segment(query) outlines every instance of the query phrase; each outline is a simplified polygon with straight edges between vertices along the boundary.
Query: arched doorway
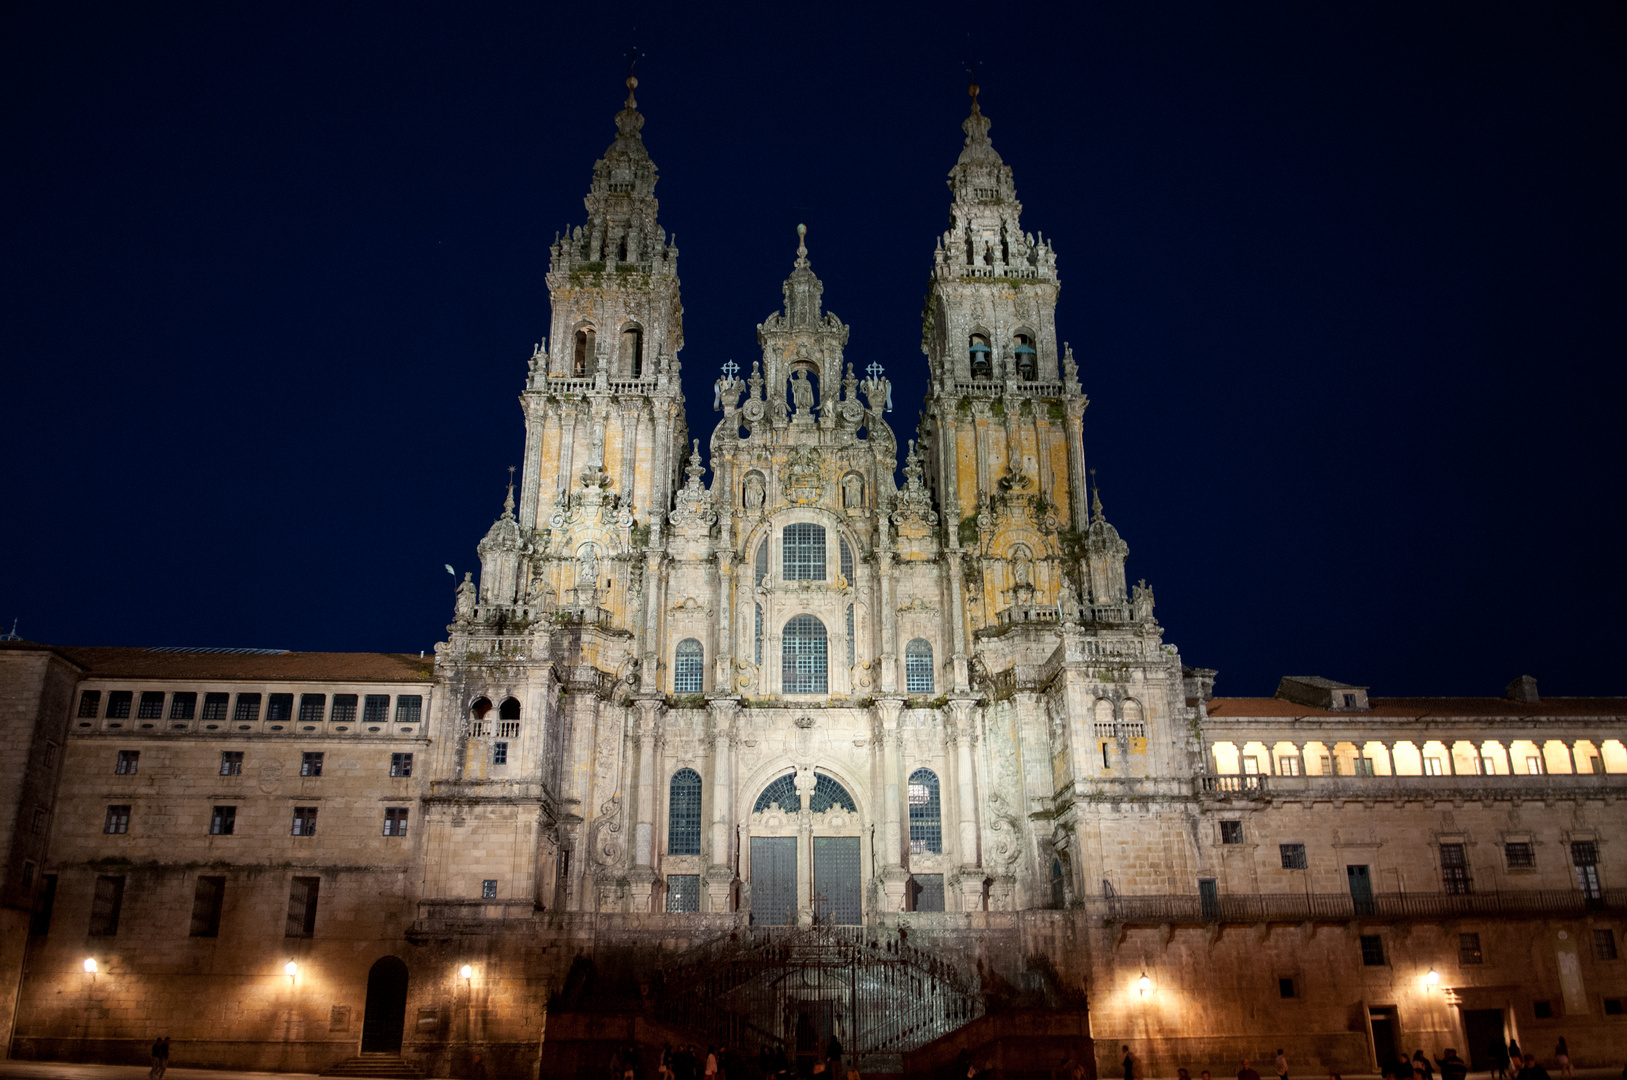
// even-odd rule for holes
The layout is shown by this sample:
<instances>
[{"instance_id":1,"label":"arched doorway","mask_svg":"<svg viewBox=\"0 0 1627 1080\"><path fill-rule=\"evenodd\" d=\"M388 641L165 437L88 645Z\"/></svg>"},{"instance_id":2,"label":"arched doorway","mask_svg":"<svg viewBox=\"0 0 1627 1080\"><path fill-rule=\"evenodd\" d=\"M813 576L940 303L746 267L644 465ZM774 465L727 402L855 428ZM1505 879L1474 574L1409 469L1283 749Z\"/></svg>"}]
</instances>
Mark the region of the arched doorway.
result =
<instances>
[{"instance_id":1,"label":"arched doorway","mask_svg":"<svg viewBox=\"0 0 1627 1080\"><path fill-rule=\"evenodd\" d=\"M862 923L862 827L854 798L838 780L821 772L783 774L762 789L750 813L749 879L751 890L751 920L753 924L785 925L797 922L801 911L819 923L856 925Z\"/></svg>"},{"instance_id":2,"label":"arched doorway","mask_svg":"<svg viewBox=\"0 0 1627 1080\"><path fill-rule=\"evenodd\" d=\"M376 961L369 973L364 1018L362 1028L361 1053L399 1053L402 1046L408 983L408 968L402 960L394 956L385 956Z\"/></svg>"}]
</instances>

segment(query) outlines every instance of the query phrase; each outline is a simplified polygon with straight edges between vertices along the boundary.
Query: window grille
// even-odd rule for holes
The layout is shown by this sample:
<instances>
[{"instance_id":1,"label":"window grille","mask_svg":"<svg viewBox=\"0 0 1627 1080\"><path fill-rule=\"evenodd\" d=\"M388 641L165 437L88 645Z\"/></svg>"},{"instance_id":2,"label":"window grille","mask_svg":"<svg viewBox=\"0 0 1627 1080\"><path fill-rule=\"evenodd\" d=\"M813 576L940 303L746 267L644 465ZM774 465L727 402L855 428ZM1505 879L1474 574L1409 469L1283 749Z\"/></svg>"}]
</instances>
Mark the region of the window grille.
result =
<instances>
[{"instance_id":1,"label":"window grille","mask_svg":"<svg viewBox=\"0 0 1627 1080\"><path fill-rule=\"evenodd\" d=\"M1571 846L1572 861L1576 871L1579 887L1588 900L1602 900L1602 887L1598 867L1598 851L1596 841L1572 841Z\"/></svg>"},{"instance_id":2,"label":"window grille","mask_svg":"<svg viewBox=\"0 0 1627 1080\"><path fill-rule=\"evenodd\" d=\"M303 694L300 701L299 718L300 723L320 723L324 718L326 710L326 694Z\"/></svg>"},{"instance_id":3,"label":"window grille","mask_svg":"<svg viewBox=\"0 0 1627 1080\"><path fill-rule=\"evenodd\" d=\"M1444 843L1440 845L1441 865L1444 891L1450 895L1464 895L1471 892L1471 883L1468 870L1464 845L1460 843Z\"/></svg>"},{"instance_id":4,"label":"window grille","mask_svg":"<svg viewBox=\"0 0 1627 1080\"><path fill-rule=\"evenodd\" d=\"M225 776L241 775L242 771L244 752L240 751L225 751L221 753L220 766L220 775Z\"/></svg>"},{"instance_id":5,"label":"window grille","mask_svg":"<svg viewBox=\"0 0 1627 1080\"><path fill-rule=\"evenodd\" d=\"M101 699L101 691L88 690L82 692L77 715L81 718L94 718L98 716Z\"/></svg>"},{"instance_id":6,"label":"window grille","mask_svg":"<svg viewBox=\"0 0 1627 1080\"><path fill-rule=\"evenodd\" d=\"M942 835L940 790L938 778L932 770L920 767L910 775L908 784L909 830L910 848L911 854L942 853Z\"/></svg>"},{"instance_id":7,"label":"window grille","mask_svg":"<svg viewBox=\"0 0 1627 1080\"><path fill-rule=\"evenodd\" d=\"M137 719L162 719L165 693L161 691L142 691L137 711Z\"/></svg>"},{"instance_id":8,"label":"window grille","mask_svg":"<svg viewBox=\"0 0 1627 1080\"><path fill-rule=\"evenodd\" d=\"M210 835L233 835L235 830L235 805L213 806L209 831Z\"/></svg>"},{"instance_id":9,"label":"window grille","mask_svg":"<svg viewBox=\"0 0 1627 1080\"><path fill-rule=\"evenodd\" d=\"M234 721L241 723L258 721L260 712L261 698L260 693L241 693L237 695Z\"/></svg>"},{"instance_id":10,"label":"window grille","mask_svg":"<svg viewBox=\"0 0 1627 1080\"><path fill-rule=\"evenodd\" d=\"M88 932L89 936L116 936L118 928L125 882L124 876L99 876L96 881Z\"/></svg>"},{"instance_id":11,"label":"window grille","mask_svg":"<svg viewBox=\"0 0 1627 1080\"><path fill-rule=\"evenodd\" d=\"M1459 933L1459 961L1461 965L1481 964L1483 960L1479 933Z\"/></svg>"},{"instance_id":12,"label":"window grille","mask_svg":"<svg viewBox=\"0 0 1627 1080\"><path fill-rule=\"evenodd\" d=\"M840 574L851 585L854 579L854 561L852 551L846 539L839 537Z\"/></svg>"},{"instance_id":13,"label":"window grille","mask_svg":"<svg viewBox=\"0 0 1627 1080\"><path fill-rule=\"evenodd\" d=\"M1504 844L1506 861L1508 868L1534 868L1534 848L1530 842L1509 842Z\"/></svg>"},{"instance_id":14,"label":"window grille","mask_svg":"<svg viewBox=\"0 0 1627 1080\"><path fill-rule=\"evenodd\" d=\"M285 926L285 936L293 938L313 938L321 879L312 877L296 877L292 880L289 904Z\"/></svg>"},{"instance_id":15,"label":"window grille","mask_svg":"<svg viewBox=\"0 0 1627 1080\"><path fill-rule=\"evenodd\" d=\"M111 691L109 695L106 717L112 719L124 719L130 717L132 698L132 691Z\"/></svg>"},{"instance_id":16,"label":"window grille","mask_svg":"<svg viewBox=\"0 0 1627 1080\"><path fill-rule=\"evenodd\" d=\"M104 822L104 834L128 834L129 823L131 812L131 805L108 805Z\"/></svg>"},{"instance_id":17,"label":"window grille","mask_svg":"<svg viewBox=\"0 0 1627 1080\"><path fill-rule=\"evenodd\" d=\"M200 876L196 882L189 937L218 937L226 878L222 876Z\"/></svg>"},{"instance_id":18,"label":"window grille","mask_svg":"<svg viewBox=\"0 0 1627 1080\"><path fill-rule=\"evenodd\" d=\"M1243 844L1243 830L1241 821L1221 821L1220 826L1221 844L1234 845Z\"/></svg>"},{"instance_id":19,"label":"window grille","mask_svg":"<svg viewBox=\"0 0 1627 1080\"><path fill-rule=\"evenodd\" d=\"M389 776L394 777L410 777L412 773L413 753L391 753Z\"/></svg>"},{"instance_id":20,"label":"window grille","mask_svg":"<svg viewBox=\"0 0 1627 1080\"><path fill-rule=\"evenodd\" d=\"M755 558L755 585L759 587L763 584L768 574L768 541L766 537L758 546Z\"/></svg>"},{"instance_id":21,"label":"window grille","mask_svg":"<svg viewBox=\"0 0 1627 1080\"><path fill-rule=\"evenodd\" d=\"M1614 931L1610 929L1595 929L1593 933L1594 953L1596 959L1602 961L1614 961L1618 959L1618 951Z\"/></svg>"},{"instance_id":22,"label":"window grille","mask_svg":"<svg viewBox=\"0 0 1627 1080\"><path fill-rule=\"evenodd\" d=\"M699 912L699 874L673 874L666 877L667 889L666 912L673 913Z\"/></svg>"},{"instance_id":23,"label":"window grille","mask_svg":"<svg viewBox=\"0 0 1627 1080\"><path fill-rule=\"evenodd\" d=\"M822 581L826 579L826 548L825 529L820 525L809 523L795 523L785 527L783 534L783 575L786 580L811 580Z\"/></svg>"},{"instance_id":24,"label":"window grille","mask_svg":"<svg viewBox=\"0 0 1627 1080\"><path fill-rule=\"evenodd\" d=\"M839 782L823 774L816 774L816 783L809 801L809 809L813 814L825 813L834 807L844 809L850 813L856 813L856 806L851 796Z\"/></svg>"},{"instance_id":25,"label":"window grille","mask_svg":"<svg viewBox=\"0 0 1627 1080\"><path fill-rule=\"evenodd\" d=\"M495 899L497 896L497 881L494 879L485 879L482 881L481 894L481 899Z\"/></svg>"},{"instance_id":26,"label":"window grille","mask_svg":"<svg viewBox=\"0 0 1627 1080\"><path fill-rule=\"evenodd\" d=\"M329 720L336 723L353 723L356 717L358 698L357 694L335 694Z\"/></svg>"},{"instance_id":27,"label":"window grille","mask_svg":"<svg viewBox=\"0 0 1627 1080\"><path fill-rule=\"evenodd\" d=\"M758 797L753 807L753 813L763 812L777 804L781 811L798 814L802 808L802 797L795 787L794 775L788 774L778 778L766 786Z\"/></svg>"},{"instance_id":28,"label":"window grille","mask_svg":"<svg viewBox=\"0 0 1627 1080\"><path fill-rule=\"evenodd\" d=\"M222 721L226 720L229 695L225 693L206 693L201 719L207 721Z\"/></svg>"},{"instance_id":29,"label":"window grille","mask_svg":"<svg viewBox=\"0 0 1627 1080\"><path fill-rule=\"evenodd\" d=\"M492 743L492 765L506 765L507 763L509 744L506 742L501 741Z\"/></svg>"},{"instance_id":30,"label":"window grille","mask_svg":"<svg viewBox=\"0 0 1627 1080\"><path fill-rule=\"evenodd\" d=\"M1383 940L1380 935L1361 935L1360 944L1363 966L1384 966L1386 962Z\"/></svg>"},{"instance_id":31,"label":"window grille","mask_svg":"<svg viewBox=\"0 0 1627 1080\"><path fill-rule=\"evenodd\" d=\"M311 836L315 834L318 809L317 807L301 806L295 806L293 813L291 831L291 835L298 836Z\"/></svg>"},{"instance_id":32,"label":"window grille","mask_svg":"<svg viewBox=\"0 0 1627 1080\"><path fill-rule=\"evenodd\" d=\"M932 647L925 639L915 638L907 644L905 653L906 679L906 691L910 694L932 694L934 687L934 677Z\"/></svg>"},{"instance_id":33,"label":"window grille","mask_svg":"<svg viewBox=\"0 0 1627 1080\"><path fill-rule=\"evenodd\" d=\"M754 663L760 666L762 664L763 642L764 635L763 628L763 607L757 603L754 607Z\"/></svg>"},{"instance_id":34,"label":"window grille","mask_svg":"<svg viewBox=\"0 0 1627 1080\"><path fill-rule=\"evenodd\" d=\"M267 715L267 720L271 722L287 722L293 719L293 695L289 693L279 693L269 695Z\"/></svg>"},{"instance_id":35,"label":"window grille","mask_svg":"<svg viewBox=\"0 0 1627 1080\"><path fill-rule=\"evenodd\" d=\"M1282 869L1306 869L1308 865L1305 844L1279 844L1279 850Z\"/></svg>"},{"instance_id":36,"label":"window grille","mask_svg":"<svg viewBox=\"0 0 1627 1080\"><path fill-rule=\"evenodd\" d=\"M855 606L850 604L846 609L846 629L847 663L850 668L855 664Z\"/></svg>"},{"instance_id":37,"label":"window grille","mask_svg":"<svg viewBox=\"0 0 1627 1080\"><path fill-rule=\"evenodd\" d=\"M367 695L364 702L363 723L384 723L388 719L389 695Z\"/></svg>"},{"instance_id":38,"label":"window grille","mask_svg":"<svg viewBox=\"0 0 1627 1080\"><path fill-rule=\"evenodd\" d=\"M302 754L300 775L304 777L321 777L324 758L324 752L306 752Z\"/></svg>"},{"instance_id":39,"label":"window grille","mask_svg":"<svg viewBox=\"0 0 1627 1080\"><path fill-rule=\"evenodd\" d=\"M396 723L401 724L414 724L420 722L422 705L422 695L398 695L396 701Z\"/></svg>"},{"instance_id":40,"label":"window grille","mask_svg":"<svg viewBox=\"0 0 1627 1080\"><path fill-rule=\"evenodd\" d=\"M408 808L386 808L383 826L383 835L389 837L404 837L407 833L407 829L409 812Z\"/></svg>"},{"instance_id":41,"label":"window grille","mask_svg":"<svg viewBox=\"0 0 1627 1080\"><path fill-rule=\"evenodd\" d=\"M786 624L782 638L782 671L783 693L827 694L828 690L827 636L824 625L813 615L803 614L794 617Z\"/></svg>"},{"instance_id":42,"label":"window grille","mask_svg":"<svg viewBox=\"0 0 1627 1080\"><path fill-rule=\"evenodd\" d=\"M170 720L190 720L194 718L197 699L197 692L177 692L171 695L171 701L169 716Z\"/></svg>"},{"instance_id":43,"label":"window grille","mask_svg":"<svg viewBox=\"0 0 1627 1080\"><path fill-rule=\"evenodd\" d=\"M669 785L668 853L674 855L686 855L699 854L701 850L701 815L702 779L694 769L684 768L674 774Z\"/></svg>"},{"instance_id":44,"label":"window grille","mask_svg":"<svg viewBox=\"0 0 1627 1080\"><path fill-rule=\"evenodd\" d=\"M138 770L140 751L130 750L119 750L115 770L116 775L135 775Z\"/></svg>"},{"instance_id":45,"label":"window grille","mask_svg":"<svg viewBox=\"0 0 1627 1080\"><path fill-rule=\"evenodd\" d=\"M675 651L674 674L674 693L681 694L701 693L703 689L703 647L697 639L687 638L679 642Z\"/></svg>"}]
</instances>

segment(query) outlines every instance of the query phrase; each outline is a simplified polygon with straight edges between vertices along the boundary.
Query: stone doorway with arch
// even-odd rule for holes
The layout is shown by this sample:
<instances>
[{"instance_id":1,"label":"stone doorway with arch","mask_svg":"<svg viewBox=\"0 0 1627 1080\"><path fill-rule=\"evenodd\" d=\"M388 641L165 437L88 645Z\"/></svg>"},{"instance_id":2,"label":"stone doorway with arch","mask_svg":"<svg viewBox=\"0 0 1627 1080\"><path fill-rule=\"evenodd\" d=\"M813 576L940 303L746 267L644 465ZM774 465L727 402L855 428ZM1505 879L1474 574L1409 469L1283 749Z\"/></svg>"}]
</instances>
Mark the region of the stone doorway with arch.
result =
<instances>
[{"instance_id":1,"label":"stone doorway with arch","mask_svg":"<svg viewBox=\"0 0 1627 1080\"><path fill-rule=\"evenodd\" d=\"M403 1039L408 983L408 968L400 958L390 955L378 959L369 970L360 1049L362 1053L380 1053L399 1054Z\"/></svg>"},{"instance_id":2,"label":"stone doorway with arch","mask_svg":"<svg viewBox=\"0 0 1627 1080\"><path fill-rule=\"evenodd\" d=\"M863 818L849 786L822 769L805 768L785 771L760 787L746 818L749 841L745 846L743 876L750 884L750 918L752 925L859 925L864 919L865 868L868 856Z\"/></svg>"}]
</instances>

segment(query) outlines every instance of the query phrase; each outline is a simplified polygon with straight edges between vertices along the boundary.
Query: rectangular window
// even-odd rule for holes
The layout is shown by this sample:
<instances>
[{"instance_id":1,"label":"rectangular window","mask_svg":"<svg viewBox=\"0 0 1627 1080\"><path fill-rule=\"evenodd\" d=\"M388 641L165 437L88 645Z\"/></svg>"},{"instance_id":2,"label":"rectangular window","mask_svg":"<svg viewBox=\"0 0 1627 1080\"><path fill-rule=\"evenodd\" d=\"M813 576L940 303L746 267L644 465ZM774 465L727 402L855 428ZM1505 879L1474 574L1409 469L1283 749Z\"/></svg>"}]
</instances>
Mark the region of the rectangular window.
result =
<instances>
[{"instance_id":1,"label":"rectangular window","mask_svg":"<svg viewBox=\"0 0 1627 1080\"><path fill-rule=\"evenodd\" d=\"M38 835L43 834L48 818L48 812L43 808L36 808L33 812L32 829L33 834Z\"/></svg>"},{"instance_id":2,"label":"rectangular window","mask_svg":"<svg viewBox=\"0 0 1627 1080\"><path fill-rule=\"evenodd\" d=\"M506 765L508 753L508 743L499 741L492 744L492 765Z\"/></svg>"},{"instance_id":3,"label":"rectangular window","mask_svg":"<svg viewBox=\"0 0 1627 1080\"><path fill-rule=\"evenodd\" d=\"M124 876L98 876L95 885L88 932L89 936L115 936L118 930L125 880Z\"/></svg>"},{"instance_id":4,"label":"rectangular window","mask_svg":"<svg viewBox=\"0 0 1627 1080\"><path fill-rule=\"evenodd\" d=\"M213 938L218 936L225 888L225 878L221 876L200 876L196 883L189 936Z\"/></svg>"},{"instance_id":5,"label":"rectangular window","mask_svg":"<svg viewBox=\"0 0 1627 1080\"><path fill-rule=\"evenodd\" d=\"M130 805L108 805L104 825L104 834L126 834L128 831L131 809Z\"/></svg>"},{"instance_id":6,"label":"rectangular window","mask_svg":"<svg viewBox=\"0 0 1627 1080\"><path fill-rule=\"evenodd\" d=\"M909 880L907 894L909 910L920 912L941 912L945 910L944 874L913 874Z\"/></svg>"},{"instance_id":7,"label":"rectangular window","mask_svg":"<svg viewBox=\"0 0 1627 1080\"><path fill-rule=\"evenodd\" d=\"M407 829L409 812L408 808L386 808L383 827L383 835L400 837L407 835Z\"/></svg>"},{"instance_id":8,"label":"rectangular window","mask_svg":"<svg viewBox=\"0 0 1627 1080\"><path fill-rule=\"evenodd\" d=\"M223 751L220 756L220 775L225 776L241 775L242 771L244 752L240 751Z\"/></svg>"},{"instance_id":9,"label":"rectangular window","mask_svg":"<svg viewBox=\"0 0 1627 1080\"><path fill-rule=\"evenodd\" d=\"M131 691L113 691L109 693L106 717L110 719L124 719L130 716L133 695Z\"/></svg>"},{"instance_id":10,"label":"rectangular window","mask_svg":"<svg viewBox=\"0 0 1627 1080\"><path fill-rule=\"evenodd\" d=\"M212 810L210 829L210 835L234 835L236 805L216 805Z\"/></svg>"},{"instance_id":11,"label":"rectangular window","mask_svg":"<svg viewBox=\"0 0 1627 1080\"><path fill-rule=\"evenodd\" d=\"M785 526L782 537L784 579L789 580L807 580L822 581L826 579L826 539L824 526L810 523L796 523Z\"/></svg>"},{"instance_id":12,"label":"rectangular window","mask_svg":"<svg viewBox=\"0 0 1627 1080\"><path fill-rule=\"evenodd\" d=\"M315 832L318 811L318 807L302 806L295 806L293 813L291 831L291 835L298 836L312 836Z\"/></svg>"},{"instance_id":13,"label":"rectangular window","mask_svg":"<svg viewBox=\"0 0 1627 1080\"><path fill-rule=\"evenodd\" d=\"M1251 756L1242 757L1242 766L1244 775L1258 775L1260 771L1259 760L1256 756Z\"/></svg>"},{"instance_id":14,"label":"rectangular window","mask_svg":"<svg viewBox=\"0 0 1627 1080\"><path fill-rule=\"evenodd\" d=\"M229 695L225 693L206 693L201 719L205 721L222 721L226 720Z\"/></svg>"},{"instance_id":15,"label":"rectangular window","mask_svg":"<svg viewBox=\"0 0 1627 1080\"><path fill-rule=\"evenodd\" d=\"M367 695L364 704L363 722L373 724L385 722L388 718L389 695Z\"/></svg>"},{"instance_id":16,"label":"rectangular window","mask_svg":"<svg viewBox=\"0 0 1627 1080\"><path fill-rule=\"evenodd\" d=\"M1483 955L1481 950L1480 937L1478 933L1459 933L1459 961L1461 965L1481 964L1483 960Z\"/></svg>"},{"instance_id":17,"label":"rectangular window","mask_svg":"<svg viewBox=\"0 0 1627 1080\"><path fill-rule=\"evenodd\" d=\"M356 720L358 696L354 694L335 694L330 719L334 723L352 723Z\"/></svg>"},{"instance_id":18,"label":"rectangular window","mask_svg":"<svg viewBox=\"0 0 1627 1080\"><path fill-rule=\"evenodd\" d=\"M1496 775L1496 759L1488 755L1480 757L1480 771L1481 775Z\"/></svg>"},{"instance_id":19,"label":"rectangular window","mask_svg":"<svg viewBox=\"0 0 1627 1080\"><path fill-rule=\"evenodd\" d=\"M1357 771L1357 775L1371 777L1376 775L1376 764L1373 758L1367 757L1361 757L1356 760Z\"/></svg>"},{"instance_id":20,"label":"rectangular window","mask_svg":"<svg viewBox=\"0 0 1627 1080\"><path fill-rule=\"evenodd\" d=\"M1243 830L1241 821L1221 821L1220 826L1221 843L1226 844L1243 844Z\"/></svg>"},{"instance_id":21,"label":"rectangular window","mask_svg":"<svg viewBox=\"0 0 1627 1080\"><path fill-rule=\"evenodd\" d=\"M137 773L140 754L140 751L132 750L119 750L117 756L115 771L115 775L133 775Z\"/></svg>"},{"instance_id":22,"label":"rectangular window","mask_svg":"<svg viewBox=\"0 0 1627 1080\"><path fill-rule=\"evenodd\" d=\"M163 708L165 695L164 691L142 691L137 711L137 719L161 719L163 715Z\"/></svg>"},{"instance_id":23,"label":"rectangular window","mask_svg":"<svg viewBox=\"0 0 1627 1080\"><path fill-rule=\"evenodd\" d=\"M1446 773L1443 760L1437 757L1426 757L1424 760L1424 774L1432 776L1440 776Z\"/></svg>"},{"instance_id":24,"label":"rectangular window","mask_svg":"<svg viewBox=\"0 0 1627 1080\"><path fill-rule=\"evenodd\" d=\"M1533 1001L1533 1014L1536 1019L1548 1019L1553 1018L1553 1014L1552 1002L1548 1000Z\"/></svg>"},{"instance_id":25,"label":"rectangular window","mask_svg":"<svg viewBox=\"0 0 1627 1080\"><path fill-rule=\"evenodd\" d=\"M95 718L99 714L102 692L94 690L88 690L81 693L77 716L81 718Z\"/></svg>"},{"instance_id":26,"label":"rectangular window","mask_svg":"<svg viewBox=\"0 0 1627 1080\"><path fill-rule=\"evenodd\" d=\"M1528 756L1526 759L1526 772L1530 775L1540 775L1544 772L1542 758L1536 756Z\"/></svg>"},{"instance_id":27,"label":"rectangular window","mask_svg":"<svg viewBox=\"0 0 1627 1080\"><path fill-rule=\"evenodd\" d=\"M1360 944L1363 966L1384 966L1386 962L1383 940L1380 935L1360 935Z\"/></svg>"},{"instance_id":28,"label":"rectangular window","mask_svg":"<svg viewBox=\"0 0 1627 1080\"><path fill-rule=\"evenodd\" d=\"M322 773L324 752L303 752L302 756L300 772L301 777L320 777Z\"/></svg>"},{"instance_id":29,"label":"rectangular window","mask_svg":"<svg viewBox=\"0 0 1627 1080\"><path fill-rule=\"evenodd\" d=\"M1509 842L1504 844L1506 863L1509 868L1534 868L1534 848L1531 842Z\"/></svg>"},{"instance_id":30,"label":"rectangular window","mask_svg":"<svg viewBox=\"0 0 1627 1080\"><path fill-rule=\"evenodd\" d=\"M1602 886L1599 873L1597 844L1593 841L1572 841L1571 846L1571 854L1577 877L1579 887L1588 900L1602 900Z\"/></svg>"},{"instance_id":31,"label":"rectangular window","mask_svg":"<svg viewBox=\"0 0 1627 1080\"><path fill-rule=\"evenodd\" d=\"M292 882L285 927L285 937L298 938L310 938L314 936L314 929L317 913L320 879L313 877L295 877Z\"/></svg>"},{"instance_id":32,"label":"rectangular window","mask_svg":"<svg viewBox=\"0 0 1627 1080\"><path fill-rule=\"evenodd\" d=\"M172 694L169 715L170 720L194 720L197 698L197 692L177 692Z\"/></svg>"},{"instance_id":33,"label":"rectangular window","mask_svg":"<svg viewBox=\"0 0 1627 1080\"><path fill-rule=\"evenodd\" d=\"M415 724L420 722L422 707L422 695L398 695L396 701L396 723L401 724Z\"/></svg>"},{"instance_id":34,"label":"rectangular window","mask_svg":"<svg viewBox=\"0 0 1627 1080\"><path fill-rule=\"evenodd\" d=\"M1278 981L1279 987L1279 997L1285 999L1291 999L1297 997L1297 988L1294 978L1279 977Z\"/></svg>"},{"instance_id":35,"label":"rectangular window","mask_svg":"<svg viewBox=\"0 0 1627 1080\"><path fill-rule=\"evenodd\" d=\"M1296 777L1301 775L1301 758L1297 756L1285 756L1278 759L1279 775Z\"/></svg>"},{"instance_id":36,"label":"rectangular window","mask_svg":"<svg viewBox=\"0 0 1627 1080\"><path fill-rule=\"evenodd\" d=\"M1279 850L1282 869L1307 869L1307 860L1305 844L1279 844Z\"/></svg>"},{"instance_id":37,"label":"rectangular window","mask_svg":"<svg viewBox=\"0 0 1627 1080\"><path fill-rule=\"evenodd\" d=\"M1441 843L1440 848L1441 865L1444 891L1450 895L1465 895L1471 893L1471 886L1464 845L1460 843Z\"/></svg>"},{"instance_id":38,"label":"rectangular window","mask_svg":"<svg viewBox=\"0 0 1627 1080\"><path fill-rule=\"evenodd\" d=\"M1596 959L1602 961L1613 961L1618 959L1618 951L1614 931L1610 929L1594 929L1593 934L1594 954Z\"/></svg>"},{"instance_id":39,"label":"rectangular window","mask_svg":"<svg viewBox=\"0 0 1627 1080\"><path fill-rule=\"evenodd\" d=\"M240 723L252 723L259 719L261 703L261 695L257 693L239 693L237 697L234 721Z\"/></svg>"},{"instance_id":40,"label":"rectangular window","mask_svg":"<svg viewBox=\"0 0 1627 1080\"><path fill-rule=\"evenodd\" d=\"M300 699L299 714L299 722L304 723L319 723L323 721L326 710L326 694L302 694Z\"/></svg>"},{"instance_id":41,"label":"rectangular window","mask_svg":"<svg viewBox=\"0 0 1627 1080\"><path fill-rule=\"evenodd\" d=\"M481 899L495 899L497 896L497 881L494 879L486 879L482 881L481 892Z\"/></svg>"},{"instance_id":42,"label":"rectangular window","mask_svg":"<svg viewBox=\"0 0 1627 1080\"><path fill-rule=\"evenodd\" d=\"M278 693L269 695L267 715L267 720L271 722L284 723L291 721L293 716L293 695L289 693Z\"/></svg>"},{"instance_id":43,"label":"rectangular window","mask_svg":"<svg viewBox=\"0 0 1627 1080\"><path fill-rule=\"evenodd\" d=\"M676 913L699 912L699 874L671 874L666 877L667 887L666 912Z\"/></svg>"},{"instance_id":44,"label":"rectangular window","mask_svg":"<svg viewBox=\"0 0 1627 1080\"><path fill-rule=\"evenodd\" d=\"M1603 1010L1604 1014L1608 1016L1618 1016L1623 1015L1623 999L1618 997L1614 998L1602 998Z\"/></svg>"},{"instance_id":45,"label":"rectangular window","mask_svg":"<svg viewBox=\"0 0 1627 1080\"><path fill-rule=\"evenodd\" d=\"M56 874L46 874L41 877L41 886L35 895L33 908L31 912L29 931L30 936L39 937L48 936L53 912L58 880Z\"/></svg>"},{"instance_id":46,"label":"rectangular window","mask_svg":"<svg viewBox=\"0 0 1627 1080\"><path fill-rule=\"evenodd\" d=\"M412 773L413 753L391 753L389 775L393 777L410 777Z\"/></svg>"}]
</instances>

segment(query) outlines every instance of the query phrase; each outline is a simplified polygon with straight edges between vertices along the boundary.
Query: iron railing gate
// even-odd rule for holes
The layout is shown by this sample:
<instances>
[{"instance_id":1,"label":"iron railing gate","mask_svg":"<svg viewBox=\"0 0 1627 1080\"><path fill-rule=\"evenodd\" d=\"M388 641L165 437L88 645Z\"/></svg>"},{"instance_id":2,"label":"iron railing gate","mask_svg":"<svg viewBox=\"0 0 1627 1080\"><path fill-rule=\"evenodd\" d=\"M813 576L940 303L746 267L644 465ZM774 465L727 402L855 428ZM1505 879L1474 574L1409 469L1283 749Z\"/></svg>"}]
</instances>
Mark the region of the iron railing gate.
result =
<instances>
[{"instance_id":1,"label":"iron railing gate","mask_svg":"<svg viewBox=\"0 0 1627 1080\"><path fill-rule=\"evenodd\" d=\"M804 1065L822 1056L831 1034L843 1044L845 1061L867 1072L902 1073L902 1054L932 1041L983 1015L983 999L975 982L938 957L909 945L897 932L873 927L820 925L812 927L754 926L685 958L683 965L667 972L660 1010L663 1020L751 1057L764 1045L781 1047Z\"/></svg>"}]
</instances>

